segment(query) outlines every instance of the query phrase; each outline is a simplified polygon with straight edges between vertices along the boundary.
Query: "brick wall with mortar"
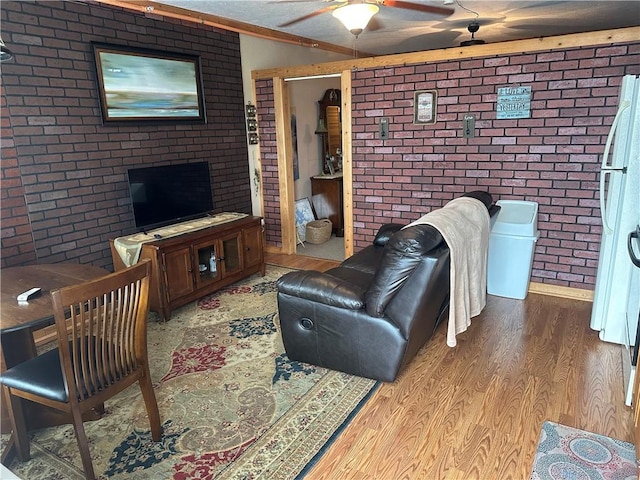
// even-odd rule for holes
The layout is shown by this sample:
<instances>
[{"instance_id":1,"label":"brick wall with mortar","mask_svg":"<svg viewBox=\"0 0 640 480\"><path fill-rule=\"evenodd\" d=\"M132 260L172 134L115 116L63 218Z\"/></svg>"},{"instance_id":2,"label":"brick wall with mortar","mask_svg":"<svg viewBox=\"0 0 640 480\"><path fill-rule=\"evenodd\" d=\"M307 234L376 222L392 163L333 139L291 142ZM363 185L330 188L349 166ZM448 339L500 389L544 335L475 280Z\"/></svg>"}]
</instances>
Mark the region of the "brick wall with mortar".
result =
<instances>
[{"instance_id":1,"label":"brick wall with mortar","mask_svg":"<svg viewBox=\"0 0 640 480\"><path fill-rule=\"evenodd\" d=\"M487 190L498 199L536 201L539 205L538 226L540 237L535 247L532 281L574 287L592 289L595 283L601 228L599 201L599 167L607 134L617 109L619 88L623 74L640 74L640 44L582 48L378 69L355 72L353 82L354 227L356 249L368 244L380 225L388 221L408 222L468 190L479 189ZM512 85L532 86L530 119L496 120L497 88ZM413 124L413 91L432 89L438 92L437 123L431 126ZM476 115L476 138L464 139L462 133L462 119L468 112ZM377 135L380 117L389 117L390 133L388 140L380 140Z\"/></svg>"},{"instance_id":2,"label":"brick wall with mortar","mask_svg":"<svg viewBox=\"0 0 640 480\"><path fill-rule=\"evenodd\" d=\"M539 203L538 228L541 235L535 246L532 281L586 289L594 289L601 232L598 184L600 163L606 137L616 111L620 83L624 74L640 74L640 43L608 45L422 64L356 70L352 78L354 251L370 244L379 226L387 222L407 223L444 204L465 191L477 189L487 190L497 199L534 201ZM497 88L513 85L532 86L530 119L496 120ZM433 125L413 125L414 91L437 90L437 123ZM465 139L462 133L463 116L469 113L476 115L475 138ZM389 117L389 139L379 140L378 126L381 117Z\"/></svg>"},{"instance_id":3,"label":"brick wall with mortar","mask_svg":"<svg viewBox=\"0 0 640 480\"><path fill-rule=\"evenodd\" d=\"M0 9L4 40L16 56L1 67L9 122L25 195L28 219L21 210L10 217L11 222L31 224L38 263L81 262L111 268L108 239L135 231L126 178L127 168L207 160L210 165L215 210L251 213L251 204L239 41L239 34L95 4L71 2L3 2ZM102 125L91 47L92 41L197 55L201 57L202 74L208 122L204 124ZM13 232L6 230L3 211L2 265L15 263L15 249L7 249ZM2 170L9 167L3 157Z\"/></svg>"},{"instance_id":4,"label":"brick wall with mortar","mask_svg":"<svg viewBox=\"0 0 640 480\"><path fill-rule=\"evenodd\" d=\"M272 80L257 80L256 84L258 125L259 131L261 163L261 175L263 198L263 216L268 226L265 230L265 240L268 245L282 245L279 181L278 172L277 147L273 86Z\"/></svg>"},{"instance_id":5,"label":"brick wall with mortar","mask_svg":"<svg viewBox=\"0 0 640 480\"><path fill-rule=\"evenodd\" d=\"M0 243L1 247L0 268L29 264L34 264L36 260L33 238L30 224L28 220L27 211L23 187L18 164L18 160L7 113L4 89L0 83L0 119L1 125L0 136L1 140L0 205Z\"/></svg>"}]
</instances>

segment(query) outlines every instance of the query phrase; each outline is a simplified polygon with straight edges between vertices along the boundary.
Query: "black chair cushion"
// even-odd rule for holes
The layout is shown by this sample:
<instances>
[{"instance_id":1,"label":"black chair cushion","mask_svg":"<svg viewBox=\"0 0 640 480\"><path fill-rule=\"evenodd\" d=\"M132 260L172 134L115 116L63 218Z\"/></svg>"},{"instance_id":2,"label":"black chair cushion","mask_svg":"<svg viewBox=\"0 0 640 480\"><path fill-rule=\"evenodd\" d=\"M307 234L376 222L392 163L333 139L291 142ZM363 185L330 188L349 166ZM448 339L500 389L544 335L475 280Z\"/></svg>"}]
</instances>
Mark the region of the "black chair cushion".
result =
<instances>
[{"instance_id":1,"label":"black chair cushion","mask_svg":"<svg viewBox=\"0 0 640 480\"><path fill-rule=\"evenodd\" d=\"M46 398L52 400L63 402L68 402L68 396L64 384L62 371L58 349L56 348L34 358L19 364L4 372L0 377L0 383L12 388L14 388Z\"/></svg>"},{"instance_id":2,"label":"black chair cushion","mask_svg":"<svg viewBox=\"0 0 640 480\"><path fill-rule=\"evenodd\" d=\"M4 372L0 378L0 383L26 392L35 394L48 399L64 402L68 402L68 395L65 389L60 356L58 348L55 348L43 354L19 364ZM88 338L86 338L83 347L85 351L84 355L88 357ZM111 382L118 381L120 377L111 377L105 381ZM82 396L87 397L88 392L82 385ZM74 348L69 341L69 349ZM101 356L100 348L96 355ZM92 365L96 368L95 358ZM91 394L95 394L93 387Z\"/></svg>"},{"instance_id":3,"label":"black chair cushion","mask_svg":"<svg viewBox=\"0 0 640 480\"><path fill-rule=\"evenodd\" d=\"M401 230L404 224L388 223L381 226L376 235L374 239L373 244L379 246L383 246L387 244L393 234Z\"/></svg>"},{"instance_id":4,"label":"black chair cushion","mask_svg":"<svg viewBox=\"0 0 640 480\"><path fill-rule=\"evenodd\" d=\"M384 246L370 245L359 251L357 255L353 255L345 260L340 264L339 268L353 269L362 272L367 272L372 278L375 273L384 253Z\"/></svg>"},{"instance_id":5,"label":"black chair cushion","mask_svg":"<svg viewBox=\"0 0 640 480\"><path fill-rule=\"evenodd\" d=\"M471 191L473 192L468 192L462 195L462 197L469 197L474 198L482 202L488 210L493 204L493 199L490 193L483 191Z\"/></svg>"},{"instance_id":6,"label":"black chair cushion","mask_svg":"<svg viewBox=\"0 0 640 480\"><path fill-rule=\"evenodd\" d=\"M423 260L423 256L445 242L439 231L430 225L415 225L395 233L384 248L384 253L374 277L365 297L367 314L373 317L382 317L386 307L398 290L400 290L416 267Z\"/></svg>"},{"instance_id":7,"label":"black chair cushion","mask_svg":"<svg viewBox=\"0 0 640 480\"><path fill-rule=\"evenodd\" d=\"M277 283L279 292L312 301L351 310L358 310L364 307L364 292L370 281L371 275L348 269L342 269L342 273L348 273L359 274L359 278L353 275L347 275L344 279L342 275L333 275L331 270L325 273L310 270L289 272L281 277ZM365 287L359 286L358 283L364 283Z\"/></svg>"}]
</instances>

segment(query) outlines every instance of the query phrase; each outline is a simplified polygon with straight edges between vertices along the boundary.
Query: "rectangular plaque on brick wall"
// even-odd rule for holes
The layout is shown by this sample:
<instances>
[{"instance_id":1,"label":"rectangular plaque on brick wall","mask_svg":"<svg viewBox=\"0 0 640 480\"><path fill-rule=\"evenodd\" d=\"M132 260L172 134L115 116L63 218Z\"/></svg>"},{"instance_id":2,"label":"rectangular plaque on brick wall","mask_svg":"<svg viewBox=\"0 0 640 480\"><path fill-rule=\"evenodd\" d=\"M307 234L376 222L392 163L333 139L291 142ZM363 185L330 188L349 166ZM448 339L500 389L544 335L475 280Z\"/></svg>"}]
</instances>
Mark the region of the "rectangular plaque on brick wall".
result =
<instances>
[{"instance_id":1,"label":"rectangular plaque on brick wall","mask_svg":"<svg viewBox=\"0 0 640 480\"><path fill-rule=\"evenodd\" d=\"M497 112L496 119L503 119L530 118L531 86L511 86L498 89L497 102Z\"/></svg>"},{"instance_id":2,"label":"rectangular plaque on brick wall","mask_svg":"<svg viewBox=\"0 0 640 480\"><path fill-rule=\"evenodd\" d=\"M416 91L414 94L414 124L436 124L437 104L437 90L428 90L426 91Z\"/></svg>"}]
</instances>

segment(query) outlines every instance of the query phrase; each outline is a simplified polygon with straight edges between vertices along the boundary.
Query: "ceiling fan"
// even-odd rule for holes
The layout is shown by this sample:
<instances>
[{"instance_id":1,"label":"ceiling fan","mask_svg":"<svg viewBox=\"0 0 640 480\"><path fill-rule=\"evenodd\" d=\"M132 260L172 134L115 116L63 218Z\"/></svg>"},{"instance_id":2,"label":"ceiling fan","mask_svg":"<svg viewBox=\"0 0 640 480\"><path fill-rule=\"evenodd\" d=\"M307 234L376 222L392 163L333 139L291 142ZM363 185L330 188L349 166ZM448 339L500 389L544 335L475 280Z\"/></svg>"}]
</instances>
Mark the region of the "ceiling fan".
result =
<instances>
[{"instance_id":1,"label":"ceiling fan","mask_svg":"<svg viewBox=\"0 0 640 480\"><path fill-rule=\"evenodd\" d=\"M392 8L397 8L438 15L447 16L452 14L454 10L450 8L417 3L399 0L324 0L329 1L333 4L279 25L279 27L286 27L317 16L329 12L336 18L357 38L364 30L373 16L379 11L380 6Z\"/></svg>"},{"instance_id":2,"label":"ceiling fan","mask_svg":"<svg viewBox=\"0 0 640 480\"><path fill-rule=\"evenodd\" d=\"M467 29L471 35L471 40L466 40L461 42L460 45L463 46L481 45L486 43L484 40L475 38L475 33L479 30L480 26L475 19L468 24Z\"/></svg>"}]
</instances>

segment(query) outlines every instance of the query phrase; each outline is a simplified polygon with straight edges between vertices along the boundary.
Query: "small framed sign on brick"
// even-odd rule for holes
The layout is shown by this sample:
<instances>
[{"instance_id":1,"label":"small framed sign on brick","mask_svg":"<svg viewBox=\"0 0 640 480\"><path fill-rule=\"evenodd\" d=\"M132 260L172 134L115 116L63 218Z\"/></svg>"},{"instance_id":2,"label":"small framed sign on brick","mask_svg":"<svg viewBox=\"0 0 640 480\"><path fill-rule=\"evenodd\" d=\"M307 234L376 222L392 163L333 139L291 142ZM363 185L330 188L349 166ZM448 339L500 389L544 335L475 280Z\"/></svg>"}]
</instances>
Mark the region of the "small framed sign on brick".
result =
<instances>
[{"instance_id":1,"label":"small framed sign on brick","mask_svg":"<svg viewBox=\"0 0 640 480\"><path fill-rule=\"evenodd\" d=\"M416 91L414 94L414 124L436 124L437 108L437 90L426 90L424 91Z\"/></svg>"},{"instance_id":2,"label":"small framed sign on brick","mask_svg":"<svg viewBox=\"0 0 640 480\"><path fill-rule=\"evenodd\" d=\"M530 110L531 106L531 86L511 86L498 89L496 108L496 119L506 119L531 118Z\"/></svg>"}]
</instances>

